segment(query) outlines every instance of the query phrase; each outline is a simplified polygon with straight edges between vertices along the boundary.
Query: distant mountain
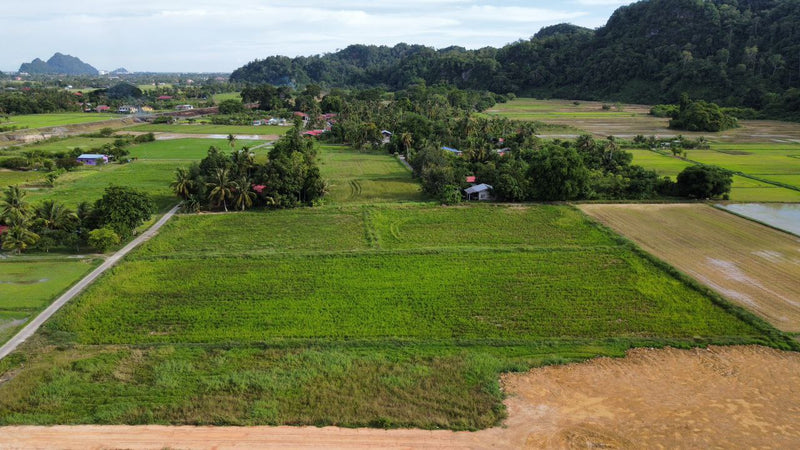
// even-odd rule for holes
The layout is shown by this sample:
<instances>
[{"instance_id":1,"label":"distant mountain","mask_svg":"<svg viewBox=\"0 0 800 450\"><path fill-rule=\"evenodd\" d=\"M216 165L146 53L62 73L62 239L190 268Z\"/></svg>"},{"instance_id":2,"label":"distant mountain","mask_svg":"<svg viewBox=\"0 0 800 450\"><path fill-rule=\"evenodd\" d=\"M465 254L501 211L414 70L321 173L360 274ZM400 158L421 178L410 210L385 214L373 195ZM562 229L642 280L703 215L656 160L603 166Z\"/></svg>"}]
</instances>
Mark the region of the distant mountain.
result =
<instances>
[{"instance_id":1,"label":"distant mountain","mask_svg":"<svg viewBox=\"0 0 800 450\"><path fill-rule=\"evenodd\" d=\"M123 68L118 68L110 72L110 74L117 75L127 75L131 73L127 69Z\"/></svg>"},{"instance_id":2,"label":"distant mountain","mask_svg":"<svg viewBox=\"0 0 800 450\"><path fill-rule=\"evenodd\" d=\"M19 72L26 72L32 74L54 74L77 75L99 75L98 70L76 57L59 53L55 53L46 63L38 58L29 63L23 63L20 67Z\"/></svg>"}]
</instances>

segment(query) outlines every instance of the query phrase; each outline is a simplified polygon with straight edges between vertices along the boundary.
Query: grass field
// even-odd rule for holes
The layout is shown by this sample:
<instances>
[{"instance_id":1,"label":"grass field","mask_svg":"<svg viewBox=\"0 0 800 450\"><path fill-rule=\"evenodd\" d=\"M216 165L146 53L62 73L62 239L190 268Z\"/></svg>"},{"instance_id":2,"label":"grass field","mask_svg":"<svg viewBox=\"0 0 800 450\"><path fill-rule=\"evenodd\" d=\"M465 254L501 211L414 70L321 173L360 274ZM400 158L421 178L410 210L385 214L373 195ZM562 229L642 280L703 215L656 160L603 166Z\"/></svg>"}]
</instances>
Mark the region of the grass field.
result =
<instances>
[{"instance_id":1,"label":"grass field","mask_svg":"<svg viewBox=\"0 0 800 450\"><path fill-rule=\"evenodd\" d=\"M781 330L800 333L800 306L796 301L800 296L800 250L795 237L705 205L582 205L581 209L634 241L645 249L716 290L731 300L761 316Z\"/></svg>"},{"instance_id":2,"label":"grass field","mask_svg":"<svg viewBox=\"0 0 800 450\"><path fill-rule=\"evenodd\" d=\"M220 102L226 100L242 100L240 93L236 92L229 92L227 93L222 93L214 94L212 98L214 102L218 104Z\"/></svg>"},{"instance_id":3,"label":"grass field","mask_svg":"<svg viewBox=\"0 0 800 450\"><path fill-rule=\"evenodd\" d=\"M229 134L250 135L284 135L289 129L288 127L274 126L247 126L225 125L201 124L147 124L134 126L126 129L131 131L176 133L183 134L216 134L226 136Z\"/></svg>"},{"instance_id":4,"label":"grass field","mask_svg":"<svg viewBox=\"0 0 800 450\"><path fill-rule=\"evenodd\" d=\"M329 192L326 196L326 201L337 203L369 203L419 201L425 200L418 182L412 178L410 171L398 160L384 152L355 151L348 147L332 145L322 145L318 157L321 175L329 182Z\"/></svg>"},{"instance_id":5,"label":"grass field","mask_svg":"<svg viewBox=\"0 0 800 450\"><path fill-rule=\"evenodd\" d=\"M50 259L22 260L0 260L0 343L4 342L23 326L25 322L47 306L54 297L66 289L78 279L87 273L97 265L97 261L86 259L67 259L54 257Z\"/></svg>"},{"instance_id":6,"label":"grass field","mask_svg":"<svg viewBox=\"0 0 800 450\"><path fill-rule=\"evenodd\" d=\"M76 148L80 148L88 152L92 149L98 148L107 143L112 143L115 138L98 138L76 137L70 137L59 139L51 139L40 142L27 145L10 150L8 149L0 150L1 154L13 155L35 150L50 153L68 152Z\"/></svg>"},{"instance_id":7,"label":"grass field","mask_svg":"<svg viewBox=\"0 0 800 450\"><path fill-rule=\"evenodd\" d=\"M4 121L2 125L13 125L28 128L41 128L77 124L99 122L119 118L119 116L108 114L96 114L77 112L75 113L57 113L10 116L8 121Z\"/></svg>"},{"instance_id":8,"label":"grass field","mask_svg":"<svg viewBox=\"0 0 800 450\"><path fill-rule=\"evenodd\" d=\"M136 188L150 194L161 211L165 210L178 202L169 186L174 177L175 169L179 166L187 166L193 161L198 161L206 155L209 147L215 145L224 152L229 152L230 148L227 140L197 139L182 139L180 140L156 141L137 145L130 147L130 156L140 159L126 164L110 164L96 167L88 166L80 167L59 177L53 187L38 186L28 189L28 200L33 203L42 200L55 200L63 202L72 208L84 201L92 202L101 197L105 188L112 184ZM237 141L237 148L256 145L261 142ZM5 181L5 172L0 172L0 181ZM27 172L10 172L15 174Z\"/></svg>"},{"instance_id":9,"label":"grass field","mask_svg":"<svg viewBox=\"0 0 800 450\"><path fill-rule=\"evenodd\" d=\"M481 205L453 208L417 204L400 206L330 206L321 209L181 216L56 316L24 351L0 363L0 373L13 369L15 377L0 386L0 424L40 423L326 424L471 429L496 425L504 416L498 373L600 355L622 355L630 346L686 346L719 343L772 343L760 322L741 320L683 282L568 206L505 207Z\"/></svg>"},{"instance_id":10,"label":"grass field","mask_svg":"<svg viewBox=\"0 0 800 450\"><path fill-rule=\"evenodd\" d=\"M5 169L0 169L0 188L4 189L7 186L18 185L37 184L44 181L44 173L33 171L13 171Z\"/></svg>"}]
</instances>

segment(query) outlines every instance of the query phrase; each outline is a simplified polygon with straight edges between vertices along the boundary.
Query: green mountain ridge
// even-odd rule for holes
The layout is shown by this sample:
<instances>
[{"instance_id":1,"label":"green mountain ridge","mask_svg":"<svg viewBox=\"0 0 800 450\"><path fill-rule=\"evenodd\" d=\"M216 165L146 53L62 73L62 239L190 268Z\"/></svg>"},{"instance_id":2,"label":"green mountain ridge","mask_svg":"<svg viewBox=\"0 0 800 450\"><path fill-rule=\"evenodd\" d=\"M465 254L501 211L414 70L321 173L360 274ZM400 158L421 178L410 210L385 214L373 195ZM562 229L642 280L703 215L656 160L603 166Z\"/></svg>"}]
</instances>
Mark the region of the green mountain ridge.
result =
<instances>
[{"instance_id":1,"label":"green mountain ridge","mask_svg":"<svg viewBox=\"0 0 800 450\"><path fill-rule=\"evenodd\" d=\"M475 50L453 47L441 49L403 43L393 46L353 45L334 53L293 58L273 56L251 62L231 73L232 81L298 86L314 83L327 87L382 87L394 90L422 82L427 84L448 83L463 89L486 89L499 93L513 92L518 95L648 103L677 102L681 93L729 106L744 106L759 109L774 108L777 113L800 119L800 19L800 0L645 0L616 9L604 27L593 30L567 24L545 27L529 39L516 41L501 48L488 47Z\"/></svg>"}]
</instances>

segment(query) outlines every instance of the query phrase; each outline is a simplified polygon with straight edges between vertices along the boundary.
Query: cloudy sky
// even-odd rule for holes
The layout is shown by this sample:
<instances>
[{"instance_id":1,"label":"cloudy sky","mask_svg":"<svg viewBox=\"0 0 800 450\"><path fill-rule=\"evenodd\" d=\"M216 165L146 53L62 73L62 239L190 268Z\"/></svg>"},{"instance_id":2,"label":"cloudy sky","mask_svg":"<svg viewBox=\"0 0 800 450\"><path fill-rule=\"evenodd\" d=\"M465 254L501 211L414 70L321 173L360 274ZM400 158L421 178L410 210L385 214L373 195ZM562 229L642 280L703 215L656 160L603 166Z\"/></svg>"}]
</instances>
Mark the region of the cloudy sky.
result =
<instances>
[{"instance_id":1,"label":"cloudy sky","mask_svg":"<svg viewBox=\"0 0 800 450\"><path fill-rule=\"evenodd\" d=\"M272 1L236 0L232 2L217 0L84 0L77 2L58 0L27 0L6 3L0 16L0 40L4 46L0 59L0 71L16 71L21 63L39 57L46 60L56 51L75 56L103 71L123 67L131 71L229 72L251 60L277 54L291 56L327 53L356 43L393 45L399 42L430 45L438 48L455 45L471 48L501 45L531 36L543 26L566 22L593 28L604 25L613 10L631 1L605 0L522 1L446 0L396 0Z\"/></svg>"}]
</instances>

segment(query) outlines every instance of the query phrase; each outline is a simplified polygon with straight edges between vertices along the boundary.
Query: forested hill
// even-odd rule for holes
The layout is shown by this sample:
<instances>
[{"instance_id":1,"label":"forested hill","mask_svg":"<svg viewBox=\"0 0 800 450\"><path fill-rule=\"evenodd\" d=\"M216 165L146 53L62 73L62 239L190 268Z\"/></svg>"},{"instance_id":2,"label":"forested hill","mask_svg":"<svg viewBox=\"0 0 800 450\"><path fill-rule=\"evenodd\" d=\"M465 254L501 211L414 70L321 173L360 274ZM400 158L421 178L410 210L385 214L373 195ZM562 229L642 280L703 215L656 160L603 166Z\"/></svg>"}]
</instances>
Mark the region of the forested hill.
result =
<instances>
[{"instance_id":1,"label":"forested hill","mask_svg":"<svg viewBox=\"0 0 800 450\"><path fill-rule=\"evenodd\" d=\"M454 47L439 50L417 45L399 44L394 47L355 45L331 54L292 58L276 56L254 61L236 70L230 78L234 81L262 82L300 85L315 83L330 87L357 87L382 86L392 89L400 89L423 80L428 83L449 82L461 88L476 88L527 95L656 103L677 101L681 92L687 92L690 96L730 105L741 105L762 108L779 101L798 102L798 93L786 91L800 86L800 0L646 0L617 9L604 27L594 30L563 24L543 29L529 40L521 40L499 49L488 47L477 51Z\"/></svg>"}]
</instances>

